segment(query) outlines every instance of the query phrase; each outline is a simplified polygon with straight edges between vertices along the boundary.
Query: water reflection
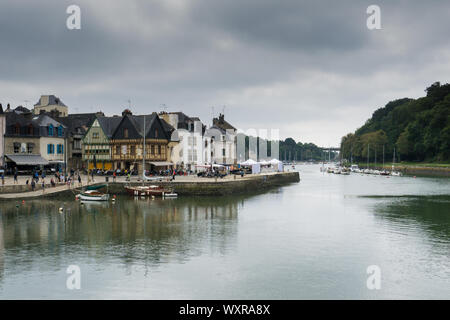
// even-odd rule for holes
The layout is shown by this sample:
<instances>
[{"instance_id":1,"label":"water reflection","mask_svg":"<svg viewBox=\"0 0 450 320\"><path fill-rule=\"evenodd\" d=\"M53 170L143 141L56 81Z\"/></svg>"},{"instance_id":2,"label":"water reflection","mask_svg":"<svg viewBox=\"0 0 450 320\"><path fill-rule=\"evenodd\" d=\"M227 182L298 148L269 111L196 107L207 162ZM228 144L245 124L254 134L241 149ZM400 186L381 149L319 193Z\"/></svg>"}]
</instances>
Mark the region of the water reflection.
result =
<instances>
[{"instance_id":1,"label":"water reflection","mask_svg":"<svg viewBox=\"0 0 450 320\"><path fill-rule=\"evenodd\" d=\"M419 228L428 234L429 239L437 243L445 243L450 244L450 216L449 212L450 204L450 195L437 195L435 196L416 196L394 197L372 197L380 200L373 208L376 217L385 221L392 227L398 227Z\"/></svg>"},{"instance_id":2,"label":"water reflection","mask_svg":"<svg viewBox=\"0 0 450 320\"><path fill-rule=\"evenodd\" d=\"M131 200L127 197L119 197L115 203L88 203L41 200L23 203L9 202L2 205L0 209L0 281L4 274L6 262L10 268L8 272L16 274L28 270L34 262L45 257L46 265L57 270L61 263L60 257L76 256L82 255L103 263L113 260L129 266L135 263L151 267L155 267L163 263L171 261L182 263L194 256L201 255L205 249L222 255L234 247L238 218L238 211L245 199L244 197L220 198L154 200L148 199Z\"/></svg>"}]
</instances>

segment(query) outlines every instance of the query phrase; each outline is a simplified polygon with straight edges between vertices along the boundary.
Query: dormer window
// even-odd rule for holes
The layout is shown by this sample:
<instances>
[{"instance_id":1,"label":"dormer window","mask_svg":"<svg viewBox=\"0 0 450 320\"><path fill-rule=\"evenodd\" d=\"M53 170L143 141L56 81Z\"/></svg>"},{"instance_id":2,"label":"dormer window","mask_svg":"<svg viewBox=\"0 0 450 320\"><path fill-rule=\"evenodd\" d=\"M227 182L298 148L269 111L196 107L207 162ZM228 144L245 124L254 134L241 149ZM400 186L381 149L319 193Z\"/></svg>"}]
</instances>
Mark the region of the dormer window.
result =
<instances>
[{"instance_id":1,"label":"dormer window","mask_svg":"<svg viewBox=\"0 0 450 320\"><path fill-rule=\"evenodd\" d=\"M58 126L58 136L61 137L62 137L63 133L63 129L62 126Z\"/></svg>"},{"instance_id":2,"label":"dormer window","mask_svg":"<svg viewBox=\"0 0 450 320\"><path fill-rule=\"evenodd\" d=\"M28 130L28 134L31 135L33 134L33 126L30 124L27 129Z\"/></svg>"},{"instance_id":3,"label":"dormer window","mask_svg":"<svg viewBox=\"0 0 450 320\"><path fill-rule=\"evenodd\" d=\"M155 129L155 138L158 138L158 131L159 130Z\"/></svg>"},{"instance_id":4,"label":"dormer window","mask_svg":"<svg viewBox=\"0 0 450 320\"><path fill-rule=\"evenodd\" d=\"M20 125L17 123L14 127L14 133L16 134L20 134Z\"/></svg>"},{"instance_id":5,"label":"dormer window","mask_svg":"<svg viewBox=\"0 0 450 320\"><path fill-rule=\"evenodd\" d=\"M128 128L124 128L124 133L123 131L124 135L124 138L128 138Z\"/></svg>"},{"instance_id":6,"label":"dormer window","mask_svg":"<svg viewBox=\"0 0 450 320\"><path fill-rule=\"evenodd\" d=\"M48 134L49 136L53 136L54 134L54 128L52 124L51 123L48 127Z\"/></svg>"}]
</instances>

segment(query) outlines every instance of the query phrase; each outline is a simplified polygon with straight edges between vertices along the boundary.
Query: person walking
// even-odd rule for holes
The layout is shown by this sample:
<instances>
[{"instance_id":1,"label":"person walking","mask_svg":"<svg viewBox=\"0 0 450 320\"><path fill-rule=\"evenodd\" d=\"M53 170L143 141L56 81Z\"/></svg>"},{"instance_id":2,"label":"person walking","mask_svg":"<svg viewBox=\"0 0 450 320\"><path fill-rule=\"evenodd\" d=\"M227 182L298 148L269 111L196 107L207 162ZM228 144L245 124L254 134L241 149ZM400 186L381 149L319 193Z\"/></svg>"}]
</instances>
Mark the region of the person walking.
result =
<instances>
[{"instance_id":1,"label":"person walking","mask_svg":"<svg viewBox=\"0 0 450 320\"><path fill-rule=\"evenodd\" d=\"M43 177L42 179L42 190L44 194L45 192L45 181Z\"/></svg>"},{"instance_id":2,"label":"person walking","mask_svg":"<svg viewBox=\"0 0 450 320\"><path fill-rule=\"evenodd\" d=\"M113 182L116 182L116 171L114 171L113 174Z\"/></svg>"},{"instance_id":3,"label":"person walking","mask_svg":"<svg viewBox=\"0 0 450 320\"><path fill-rule=\"evenodd\" d=\"M35 186L36 184L34 179L32 179L31 183L31 187L32 191L35 191Z\"/></svg>"},{"instance_id":4,"label":"person walking","mask_svg":"<svg viewBox=\"0 0 450 320\"><path fill-rule=\"evenodd\" d=\"M17 166L14 173L14 184L16 184L17 183L18 185L18 175Z\"/></svg>"},{"instance_id":5,"label":"person walking","mask_svg":"<svg viewBox=\"0 0 450 320\"><path fill-rule=\"evenodd\" d=\"M80 174L78 174L78 180L79 186L82 186L82 183Z\"/></svg>"}]
</instances>

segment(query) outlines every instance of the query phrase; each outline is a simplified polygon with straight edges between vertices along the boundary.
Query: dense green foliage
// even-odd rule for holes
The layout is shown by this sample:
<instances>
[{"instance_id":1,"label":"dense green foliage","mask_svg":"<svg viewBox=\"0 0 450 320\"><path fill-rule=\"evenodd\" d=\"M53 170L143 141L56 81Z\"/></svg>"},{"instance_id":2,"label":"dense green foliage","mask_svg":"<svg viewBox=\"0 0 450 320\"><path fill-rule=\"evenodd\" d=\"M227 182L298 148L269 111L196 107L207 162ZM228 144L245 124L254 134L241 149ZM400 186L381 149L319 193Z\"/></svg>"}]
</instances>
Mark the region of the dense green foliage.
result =
<instances>
[{"instance_id":1,"label":"dense green foliage","mask_svg":"<svg viewBox=\"0 0 450 320\"><path fill-rule=\"evenodd\" d=\"M396 160L423 161L448 161L450 157L450 84L442 85L438 81L425 90L428 95L417 99L405 98L389 102L386 106L375 111L370 119L354 133L349 133L341 139L341 151L343 158L355 161L367 160L368 153L371 161L375 161L375 151L380 162L384 146L386 161L392 160L394 149L396 153Z\"/></svg>"}]
</instances>

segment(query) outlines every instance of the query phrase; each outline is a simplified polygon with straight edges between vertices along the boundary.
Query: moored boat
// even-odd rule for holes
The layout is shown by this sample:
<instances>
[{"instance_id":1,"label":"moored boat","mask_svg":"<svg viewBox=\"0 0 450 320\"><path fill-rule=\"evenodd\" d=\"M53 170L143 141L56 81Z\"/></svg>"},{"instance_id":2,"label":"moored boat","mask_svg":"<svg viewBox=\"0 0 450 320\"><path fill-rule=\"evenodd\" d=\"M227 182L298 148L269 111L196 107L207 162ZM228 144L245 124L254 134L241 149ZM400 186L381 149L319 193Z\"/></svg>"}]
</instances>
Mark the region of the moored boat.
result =
<instances>
[{"instance_id":1,"label":"moored boat","mask_svg":"<svg viewBox=\"0 0 450 320\"><path fill-rule=\"evenodd\" d=\"M100 192L97 190L87 190L82 192L78 195L79 199L80 199L84 201L107 201L109 198L109 194L107 194Z\"/></svg>"},{"instance_id":2,"label":"moored boat","mask_svg":"<svg viewBox=\"0 0 450 320\"><path fill-rule=\"evenodd\" d=\"M155 185L151 185L149 186L125 186L125 191L126 189L127 193L133 196L163 196L166 194L172 194L172 190L164 187L162 186Z\"/></svg>"}]
</instances>

